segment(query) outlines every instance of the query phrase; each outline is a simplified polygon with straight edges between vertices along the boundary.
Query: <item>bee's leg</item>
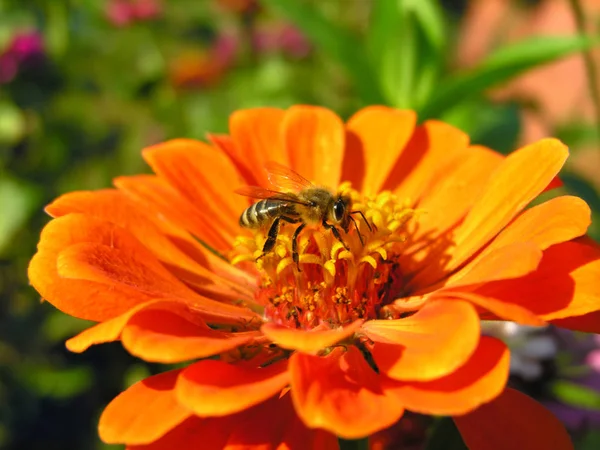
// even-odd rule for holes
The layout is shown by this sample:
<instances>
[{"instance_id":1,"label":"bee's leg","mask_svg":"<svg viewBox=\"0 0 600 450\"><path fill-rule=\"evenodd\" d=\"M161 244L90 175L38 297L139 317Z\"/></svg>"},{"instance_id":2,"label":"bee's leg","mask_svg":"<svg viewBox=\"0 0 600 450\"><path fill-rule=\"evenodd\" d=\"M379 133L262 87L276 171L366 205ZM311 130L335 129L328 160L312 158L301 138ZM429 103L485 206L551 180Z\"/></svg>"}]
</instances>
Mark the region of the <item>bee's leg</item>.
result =
<instances>
[{"instance_id":1,"label":"bee's leg","mask_svg":"<svg viewBox=\"0 0 600 450\"><path fill-rule=\"evenodd\" d=\"M267 238L263 246L262 253L257 259L257 260L263 257L273 249L276 243L277 238L279 231L281 220L283 220L289 223L295 223L299 222L299 219L295 219L285 216L278 216L273 222L270 227L268 231Z\"/></svg>"},{"instance_id":2,"label":"bee's leg","mask_svg":"<svg viewBox=\"0 0 600 450\"><path fill-rule=\"evenodd\" d=\"M297 243L300 232L305 228L306 224L302 223L301 225L297 227L293 235L292 242L292 257L297 267L298 272L299 272L303 271L300 269L299 262L298 243Z\"/></svg>"},{"instance_id":3,"label":"bee's leg","mask_svg":"<svg viewBox=\"0 0 600 450\"><path fill-rule=\"evenodd\" d=\"M360 214L363 220L366 224L370 232L373 232L372 226L371 225L367 220L365 216L362 211L358 210L354 211L351 211L350 214ZM356 221L355 224L356 226Z\"/></svg>"},{"instance_id":4,"label":"bee's leg","mask_svg":"<svg viewBox=\"0 0 600 450\"><path fill-rule=\"evenodd\" d=\"M323 219L322 225L327 229L331 230L334 236L344 247L348 252L350 250L346 243L343 240L338 230L335 226L328 223L324 220Z\"/></svg>"},{"instance_id":5,"label":"bee's leg","mask_svg":"<svg viewBox=\"0 0 600 450\"><path fill-rule=\"evenodd\" d=\"M257 259L257 260L263 257L274 248L279 231L280 217L276 217L270 227L268 231L267 238L263 246L262 253Z\"/></svg>"}]
</instances>

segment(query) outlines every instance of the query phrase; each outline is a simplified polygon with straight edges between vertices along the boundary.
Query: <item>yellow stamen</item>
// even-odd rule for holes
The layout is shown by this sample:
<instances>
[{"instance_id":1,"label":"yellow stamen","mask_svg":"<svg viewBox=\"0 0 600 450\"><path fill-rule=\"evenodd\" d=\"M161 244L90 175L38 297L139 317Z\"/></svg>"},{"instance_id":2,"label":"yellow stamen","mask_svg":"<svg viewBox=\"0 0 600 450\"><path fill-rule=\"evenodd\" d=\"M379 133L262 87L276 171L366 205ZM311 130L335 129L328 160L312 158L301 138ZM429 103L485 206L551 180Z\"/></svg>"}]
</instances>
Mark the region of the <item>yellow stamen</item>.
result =
<instances>
[{"instance_id":1,"label":"yellow stamen","mask_svg":"<svg viewBox=\"0 0 600 450\"><path fill-rule=\"evenodd\" d=\"M318 225L309 225L299 235L297 245L299 260L298 268L293 259L293 235L297 227L286 224L280 228L273 250L263 255L262 249L266 240L268 227L256 231L253 238L243 236L236 239L234 252L230 257L233 265L257 259L256 265L262 280L256 295L257 301L265 307L265 316L275 322L294 327L311 328L325 324L339 326L360 318L382 318L383 306L391 306L384 310L397 315L396 305L390 304L394 297L383 298L382 284L392 288L391 294L401 292L402 278L397 272L397 262L400 255L404 254L406 242L414 228L412 222L419 211L412 209L410 203L398 198L394 193L387 191L372 197L363 198L347 183L343 183L338 190L353 199L352 210L362 211L367 221L355 214L357 229L351 226L347 233L337 224L340 240L331 232Z\"/></svg>"}]
</instances>

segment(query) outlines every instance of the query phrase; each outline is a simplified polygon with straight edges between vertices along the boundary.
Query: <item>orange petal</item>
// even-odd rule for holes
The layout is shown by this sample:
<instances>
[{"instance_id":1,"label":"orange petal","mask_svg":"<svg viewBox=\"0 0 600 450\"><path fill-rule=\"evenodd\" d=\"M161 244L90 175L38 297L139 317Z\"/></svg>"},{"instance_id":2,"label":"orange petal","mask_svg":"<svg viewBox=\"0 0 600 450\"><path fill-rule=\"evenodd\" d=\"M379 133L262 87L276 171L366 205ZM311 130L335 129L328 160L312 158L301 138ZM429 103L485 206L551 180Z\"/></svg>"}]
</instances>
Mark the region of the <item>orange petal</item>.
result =
<instances>
[{"instance_id":1,"label":"orange petal","mask_svg":"<svg viewBox=\"0 0 600 450\"><path fill-rule=\"evenodd\" d=\"M507 388L498 398L465 416L455 417L454 420L468 448L472 450L502 450L509 449L570 450L574 448L569 436L561 422L549 411L530 397L513 389Z\"/></svg>"},{"instance_id":2,"label":"orange petal","mask_svg":"<svg viewBox=\"0 0 600 450\"><path fill-rule=\"evenodd\" d=\"M432 180L418 205L419 209L425 212L419 216L417 232L412 238L418 243L423 236L431 237L431 233L438 235L449 229L461 220L472 206L495 169L500 165L504 158L501 154L480 146L470 146L464 153L464 157L458 158L454 164L450 166L443 176Z\"/></svg>"},{"instance_id":3,"label":"orange petal","mask_svg":"<svg viewBox=\"0 0 600 450\"><path fill-rule=\"evenodd\" d=\"M485 249L457 273L450 277L446 285L454 285L456 280L493 252L497 252L500 248L520 243L534 245L543 251L552 245L573 239L585 234L590 223L590 209L584 201L576 197L564 196L555 198L526 210L516 218L505 228L499 234Z\"/></svg>"},{"instance_id":4,"label":"orange petal","mask_svg":"<svg viewBox=\"0 0 600 450\"><path fill-rule=\"evenodd\" d=\"M181 404L192 410L195 414L202 417L215 416L226 416L247 409L268 399L281 391L289 382L289 375L287 369L287 359L261 368L236 365L214 360L206 360L197 362L184 370L178 380L176 388L177 397Z\"/></svg>"},{"instance_id":5,"label":"orange petal","mask_svg":"<svg viewBox=\"0 0 600 450\"><path fill-rule=\"evenodd\" d=\"M375 343L371 352L380 371L390 377L399 380L410 380L427 381L445 376L464 364L471 356L477 347L480 334L480 325L479 318L474 308L469 303L458 300L440 300L429 302L412 316L396 320L375 320L366 322L361 329Z\"/></svg>"},{"instance_id":6,"label":"orange petal","mask_svg":"<svg viewBox=\"0 0 600 450\"><path fill-rule=\"evenodd\" d=\"M198 209L198 213L214 223L216 229L222 232L225 237L232 240L239 232L238 218L248 204L247 200L241 196L232 194L235 187L244 184L242 179L228 157L216 149L202 142L188 139L176 139L144 149L143 154L144 158L152 168L156 174L165 179L185 198Z\"/></svg>"},{"instance_id":7,"label":"orange petal","mask_svg":"<svg viewBox=\"0 0 600 450\"><path fill-rule=\"evenodd\" d=\"M454 298L468 301L473 304L493 314L493 318L499 318L516 322L523 325L538 326L546 325L548 323L527 309L519 305L511 303L507 303L493 298L481 296L473 293L459 290L450 290L443 293L443 298ZM480 315L485 316L485 312ZM435 294L431 298L435 298Z\"/></svg>"},{"instance_id":8,"label":"orange petal","mask_svg":"<svg viewBox=\"0 0 600 450\"><path fill-rule=\"evenodd\" d=\"M451 259L446 266L447 271L453 270L461 265L496 235L528 204L541 193L544 189L561 169L568 155L568 148L558 141L553 139L545 139L514 152L508 156L490 180L489 184L471 210L458 230L454 239L456 246Z\"/></svg>"},{"instance_id":9,"label":"orange petal","mask_svg":"<svg viewBox=\"0 0 600 450\"><path fill-rule=\"evenodd\" d=\"M505 228L498 235L483 252L482 256L495 249L516 242L534 242L542 251L555 244L568 241L584 235L591 222L591 212L589 207L582 199L572 196L563 196L554 198L526 210L515 219Z\"/></svg>"},{"instance_id":10,"label":"orange petal","mask_svg":"<svg viewBox=\"0 0 600 450\"><path fill-rule=\"evenodd\" d=\"M69 214L51 221L43 230L36 254L30 263L29 274L31 282L41 295L59 309L71 315L89 320L102 321L121 315L131 308L150 300L178 296L188 301L200 311L205 311L208 316L222 320L239 322L256 319L257 315L245 309L207 299L196 294L187 288L168 272L145 247L128 232L114 224L79 214Z\"/></svg>"},{"instance_id":11,"label":"orange petal","mask_svg":"<svg viewBox=\"0 0 600 450\"><path fill-rule=\"evenodd\" d=\"M298 353L293 354L290 359L292 394L296 410L306 425L312 428L322 428L344 438L353 439L365 437L396 422L403 413L403 407L394 397L386 395L381 386L379 376L371 369L358 349L351 345L346 351L338 347L326 356L322 357Z\"/></svg>"},{"instance_id":12,"label":"orange petal","mask_svg":"<svg viewBox=\"0 0 600 450\"><path fill-rule=\"evenodd\" d=\"M157 215L199 238L203 242L220 251L225 251L231 249L232 241L219 230L211 219L200 211L198 207L185 198L172 186L160 177L148 175L139 175L137 176L120 177L114 180L114 184L123 192L142 206Z\"/></svg>"},{"instance_id":13,"label":"orange petal","mask_svg":"<svg viewBox=\"0 0 600 450\"><path fill-rule=\"evenodd\" d=\"M106 443L146 444L155 441L189 417L192 413L180 405L176 400L174 390L176 380L181 370L174 370L150 377L135 384L112 400L102 413L99 424L99 436Z\"/></svg>"},{"instance_id":14,"label":"orange petal","mask_svg":"<svg viewBox=\"0 0 600 450\"><path fill-rule=\"evenodd\" d=\"M145 293L124 285L111 287L84 279L68 279L58 273L58 255L73 245L95 242L101 245L132 249L130 245L134 238L115 225L78 214L69 215L52 220L42 231L37 253L30 262L29 271L30 281L42 296L56 307L69 315L89 320L102 321L119 315L136 306L154 298ZM136 243L134 247L139 250L142 244ZM141 250L147 256L148 251Z\"/></svg>"},{"instance_id":15,"label":"orange petal","mask_svg":"<svg viewBox=\"0 0 600 450\"><path fill-rule=\"evenodd\" d=\"M225 417L205 418L191 417L157 441L149 445L135 446L128 446L126 450L169 450L176 449L229 450L334 450L339 449L336 436L321 430L308 429L299 419L295 413L288 394L281 397L275 397L245 411Z\"/></svg>"},{"instance_id":16,"label":"orange petal","mask_svg":"<svg viewBox=\"0 0 600 450\"><path fill-rule=\"evenodd\" d=\"M473 293L483 297L488 297L504 303L520 305L547 321L574 316L580 316L600 309L600 255L600 247L588 239L580 238L576 240L555 245L545 250L543 258L537 271L522 278L488 283L474 289Z\"/></svg>"},{"instance_id":17,"label":"orange petal","mask_svg":"<svg viewBox=\"0 0 600 450\"><path fill-rule=\"evenodd\" d=\"M188 241L192 240L173 227L169 227L165 220L158 221L128 198L124 193L113 189L104 189L106 190L72 192L62 196L46 207L46 211L54 217L59 217L71 213L81 213L116 224L126 229L148 248L161 262L184 271L192 272L206 283L212 280L223 281L206 267L207 261L202 254L195 253L193 259L173 243L173 238ZM159 227L166 228L166 232Z\"/></svg>"},{"instance_id":18,"label":"orange petal","mask_svg":"<svg viewBox=\"0 0 600 450\"><path fill-rule=\"evenodd\" d=\"M214 146L222 151L232 162L240 175L245 180L245 184L254 186L260 184L256 176L248 166L247 161L243 154L241 154L237 148L233 139L228 135L222 135L208 134L207 136L209 140Z\"/></svg>"},{"instance_id":19,"label":"orange petal","mask_svg":"<svg viewBox=\"0 0 600 450\"><path fill-rule=\"evenodd\" d=\"M281 137L281 126L285 112L275 108L256 108L254 109L240 110L233 113L230 117L229 124L230 132L235 144L234 150L238 152L240 158L246 159L249 170L255 174L259 185L268 186L268 182L264 168L266 162L272 160L289 166L289 161Z\"/></svg>"},{"instance_id":20,"label":"orange petal","mask_svg":"<svg viewBox=\"0 0 600 450\"><path fill-rule=\"evenodd\" d=\"M398 110L382 106L370 106L359 111L348 120L347 130L356 137L351 139L348 143L348 148L344 164L344 180L349 180L355 182L355 189L361 189L366 194L374 194L379 192L414 131L416 120L416 115L413 111L403 110ZM356 153L361 154L358 159ZM361 166L364 161L365 167Z\"/></svg>"},{"instance_id":21,"label":"orange petal","mask_svg":"<svg viewBox=\"0 0 600 450\"><path fill-rule=\"evenodd\" d=\"M300 329L293 329L273 323L267 323L262 326L261 330L265 336L282 348L301 351L307 353L313 353L331 346L341 341L354 334L359 329L362 324L362 320L358 320L339 329L316 330L309 331Z\"/></svg>"},{"instance_id":22,"label":"orange petal","mask_svg":"<svg viewBox=\"0 0 600 450\"><path fill-rule=\"evenodd\" d=\"M110 291L116 296L120 293L119 303L111 306L120 314L142 302L158 298L166 298L179 299L188 303L207 318L211 317L214 321L233 319L238 322L244 321L243 316L258 318L258 316L247 309L219 302L197 295L173 276L146 250L122 229L112 229L112 244L90 242L71 245L60 253L56 262L59 276L67 279L92 281L102 289ZM100 310L107 305L93 305Z\"/></svg>"},{"instance_id":23,"label":"orange petal","mask_svg":"<svg viewBox=\"0 0 600 450\"><path fill-rule=\"evenodd\" d=\"M563 318L565 319L560 319L552 320L551 322L558 327L590 333L600 334L600 311L595 311L590 313L578 316Z\"/></svg>"},{"instance_id":24,"label":"orange petal","mask_svg":"<svg viewBox=\"0 0 600 450\"><path fill-rule=\"evenodd\" d=\"M469 143L469 137L465 133L450 125L430 119L416 128L404 151L389 176L383 188L392 190L401 198L415 202L419 200L434 181L443 178L452 164L468 155L467 147Z\"/></svg>"},{"instance_id":25,"label":"orange petal","mask_svg":"<svg viewBox=\"0 0 600 450\"><path fill-rule=\"evenodd\" d=\"M142 310L129 319L122 332L121 338L124 346L131 354L147 361L162 363L176 363L196 359L208 357L232 350L251 341L257 337L258 333L241 333L227 334L213 329L197 321L191 321L177 312L155 307Z\"/></svg>"},{"instance_id":26,"label":"orange petal","mask_svg":"<svg viewBox=\"0 0 600 450\"><path fill-rule=\"evenodd\" d=\"M178 308L184 306L180 302L160 300L154 300L139 305L120 315L89 328L80 333L66 342L67 349L76 353L80 353L86 350L93 345L110 342L120 339L121 333L130 318L139 311L145 308L155 306L171 307Z\"/></svg>"},{"instance_id":27,"label":"orange petal","mask_svg":"<svg viewBox=\"0 0 600 450\"><path fill-rule=\"evenodd\" d=\"M502 342L492 337L482 336L477 348L468 361L454 372L445 377L433 381L423 382L398 382L391 380L384 385L384 389L393 396L409 410L420 413L434 415L455 415L468 413L483 404L497 397L505 387L509 376L510 352Z\"/></svg>"},{"instance_id":28,"label":"orange petal","mask_svg":"<svg viewBox=\"0 0 600 450\"><path fill-rule=\"evenodd\" d=\"M543 253L534 242L516 242L502 247L498 247L486 253L482 258L477 260L474 264L467 266L451 277L445 285L436 292L442 294L450 290L469 290L468 285L475 285L500 280L504 280L518 278L533 272L536 270L542 258Z\"/></svg>"},{"instance_id":29,"label":"orange petal","mask_svg":"<svg viewBox=\"0 0 600 450\"><path fill-rule=\"evenodd\" d=\"M142 175L140 176L124 177L114 180L115 185L135 201L138 207L151 214L154 222L160 224L162 229L176 246L194 260L201 262L203 266L207 267L209 272L219 277L218 284L226 284L239 290L244 289L244 297L252 296L256 285L255 279L249 274L233 266L227 261L209 250L188 234L188 230L206 243L211 243L216 235L207 236L203 234L211 230L202 224L202 218L198 223L194 218L195 210L167 183L155 176ZM176 274L198 288L197 278L185 268ZM233 243L223 241L221 248L230 248Z\"/></svg>"},{"instance_id":30,"label":"orange petal","mask_svg":"<svg viewBox=\"0 0 600 450\"><path fill-rule=\"evenodd\" d=\"M310 106L294 106L286 111L282 126L283 140L286 147L292 169L317 184L337 188L340 182L345 137L344 124L336 114L325 108Z\"/></svg>"}]
</instances>

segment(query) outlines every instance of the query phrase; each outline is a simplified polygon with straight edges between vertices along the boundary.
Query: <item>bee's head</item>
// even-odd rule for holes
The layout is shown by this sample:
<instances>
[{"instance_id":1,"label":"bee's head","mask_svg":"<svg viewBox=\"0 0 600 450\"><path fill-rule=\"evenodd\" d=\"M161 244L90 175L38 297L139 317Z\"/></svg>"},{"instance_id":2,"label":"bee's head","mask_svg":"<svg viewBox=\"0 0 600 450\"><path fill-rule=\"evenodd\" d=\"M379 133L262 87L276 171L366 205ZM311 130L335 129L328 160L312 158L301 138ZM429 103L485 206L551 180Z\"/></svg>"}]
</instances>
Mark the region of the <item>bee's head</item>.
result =
<instances>
[{"instance_id":1,"label":"bee's head","mask_svg":"<svg viewBox=\"0 0 600 450\"><path fill-rule=\"evenodd\" d=\"M330 213L330 221L337 225L341 226L344 230L344 231L348 232L349 225L350 221L350 213L352 202L350 196L338 195L333 204L332 210Z\"/></svg>"}]
</instances>

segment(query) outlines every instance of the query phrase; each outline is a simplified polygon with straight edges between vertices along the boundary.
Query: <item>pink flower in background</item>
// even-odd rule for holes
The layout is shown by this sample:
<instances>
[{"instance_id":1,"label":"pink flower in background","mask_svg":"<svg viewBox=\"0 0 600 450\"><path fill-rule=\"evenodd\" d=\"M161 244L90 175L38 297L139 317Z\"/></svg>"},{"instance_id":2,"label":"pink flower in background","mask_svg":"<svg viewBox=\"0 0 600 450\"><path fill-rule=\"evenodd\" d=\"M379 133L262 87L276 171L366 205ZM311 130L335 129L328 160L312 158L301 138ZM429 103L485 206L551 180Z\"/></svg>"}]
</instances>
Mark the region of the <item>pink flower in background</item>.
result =
<instances>
[{"instance_id":1,"label":"pink flower in background","mask_svg":"<svg viewBox=\"0 0 600 450\"><path fill-rule=\"evenodd\" d=\"M600 335L594 335L593 339L597 347L597 348L591 351L587 356L586 361L587 365L595 371L599 375L596 375L600 377Z\"/></svg>"},{"instance_id":2,"label":"pink flower in background","mask_svg":"<svg viewBox=\"0 0 600 450\"><path fill-rule=\"evenodd\" d=\"M143 21L155 19L161 15L162 11L162 4L160 0L109 0L105 11L108 19L113 25L123 27L137 21Z\"/></svg>"},{"instance_id":3,"label":"pink flower in background","mask_svg":"<svg viewBox=\"0 0 600 450\"><path fill-rule=\"evenodd\" d=\"M229 12L239 14L249 14L257 12L259 8L258 0L214 0L215 4L220 8Z\"/></svg>"},{"instance_id":4,"label":"pink flower in background","mask_svg":"<svg viewBox=\"0 0 600 450\"><path fill-rule=\"evenodd\" d=\"M262 53L281 52L293 57L300 58L307 56L311 49L310 44L304 35L296 28L288 24L279 24L277 25L258 27L255 31L252 37L252 45L257 52Z\"/></svg>"},{"instance_id":5,"label":"pink flower in background","mask_svg":"<svg viewBox=\"0 0 600 450\"><path fill-rule=\"evenodd\" d=\"M44 46L42 36L36 31L16 33L8 45L0 55L0 83L6 83L11 81L18 73L22 68L40 63L44 56Z\"/></svg>"}]
</instances>

